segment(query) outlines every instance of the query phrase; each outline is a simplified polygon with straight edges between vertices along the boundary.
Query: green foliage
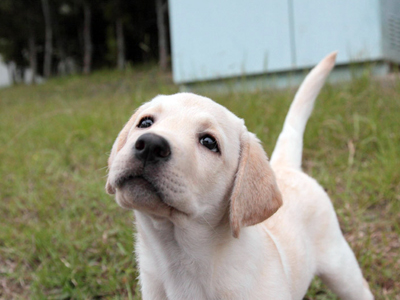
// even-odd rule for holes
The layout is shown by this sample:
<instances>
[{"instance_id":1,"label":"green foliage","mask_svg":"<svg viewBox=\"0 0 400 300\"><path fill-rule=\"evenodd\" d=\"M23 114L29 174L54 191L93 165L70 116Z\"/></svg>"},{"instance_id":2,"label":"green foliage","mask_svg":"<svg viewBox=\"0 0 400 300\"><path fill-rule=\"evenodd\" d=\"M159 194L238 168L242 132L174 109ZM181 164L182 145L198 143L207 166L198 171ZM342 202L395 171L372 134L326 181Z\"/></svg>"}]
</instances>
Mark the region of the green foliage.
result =
<instances>
[{"instance_id":1,"label":"green foliage","mask_svg":"<svg viewBox=\"0 0 400 300\"><path fill-rule=\"evenodd\" d=\"M76 77L52 80L45 84L31 87L19 86L0 90L0 213L1 226L0 235L0 298L69 299L105 298L110 299L141 299L136 280L137 274L132 235L134 231L132 213L121 209L104 191L107 157L114 139L135 108L160 93L167 94L177 92L167 75L160 75L153 69L128 70L124 72L99 72L89 77ZM400 168L400 135L398 114L400 110L400 80L375 82L365 77L346 84L327 86L323 89L306 130L304 150L304 170L313 176L328 190L337 211L343 231L354 250L377 299L393 299L400 294L400 225ZM257 134L264 143L267 153L271 153L293 95L293 90L278 91L270 90L250 93L206 94L245 119L249 129ZM337 299L318 281L315 281L305 299Z\"/></svg>"},{"instance_id":2,"label":"green foliage","mask_svg":"<svg viewBox=\"0 0 400 300\"><path fill-rule=\"evenodd\" d=\"M116 65L117 55L117 42L115 34L115 24L112 24L107 27L106 39L107 47L107 54L105 55L105 59L112 65Z\"/></svg>"},{"instance_id":3,"label":"green foliage","mask_svg":"<svg viewBox=\"0 0 400 300\"><path fill-rule=\"evenodd\" d=\"M42 36L44 33L41 26L42 16L40 1L8 0L1 0L0 5L0 51L5 61L13 60L20 66L27 66L27 57L24 53L28 47L28 40L29 36Z\"/></svg>"},{"instance_id":4,"label":"green foliage","mask_svg":"<svg viewBox=\"0 0 400 300\"><path fill-rule=\"evenodd\" d=\"M93 44L93 55L92 60L94 69L108 67L116 60L115 25L117 19L122 20L123 26L126 60L135 63L156 59L158 54L157 47L157 34L155 1L87 0L48 0L53 34L53 51L52 58L54 75L58 70L56 66L60 61L65 62L65 58L73 58L78 65L83 61L83 25L84 21L83 4L88 2L91 13L91 40ZM43 12L40 0L29 1L23 0L0 0L0 53L5 61L15 61L18 67L24 67L28 65L29 59L28 39L34 36L36 45L38 63L38 74L42 72L41 63L44 55L45 27ZM146 44L147 48L143 50L140 44Z\"/></svg>"}]
</instances>

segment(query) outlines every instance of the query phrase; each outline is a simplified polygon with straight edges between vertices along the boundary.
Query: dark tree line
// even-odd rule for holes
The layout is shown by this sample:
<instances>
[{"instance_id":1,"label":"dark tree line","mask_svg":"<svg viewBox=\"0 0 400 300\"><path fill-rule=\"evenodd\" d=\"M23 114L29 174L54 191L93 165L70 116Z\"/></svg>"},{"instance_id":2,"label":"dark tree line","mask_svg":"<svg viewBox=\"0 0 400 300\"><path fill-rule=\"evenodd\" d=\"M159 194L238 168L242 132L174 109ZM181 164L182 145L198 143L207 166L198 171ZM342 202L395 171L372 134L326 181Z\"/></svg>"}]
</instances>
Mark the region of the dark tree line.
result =
<instances>
[{"instance_id":1,"label":"dark tree line","mask_svg":"<svg viewBox=\"0 0 400 300\"><path fill-rule=\"evenodd\" d=\"M19 68L29 67L34 74L40 74L46 78L78 71L88 75L93 69L108 67L124 68L128 61L132 64L158 60L162 70L166 70L168 66L168 23L167 0L143 0L137 1L115 0L0 0L0 53L6 61L14 61ZM34 75L31 80L36 80Z\"/></svg>"}]
</instances>

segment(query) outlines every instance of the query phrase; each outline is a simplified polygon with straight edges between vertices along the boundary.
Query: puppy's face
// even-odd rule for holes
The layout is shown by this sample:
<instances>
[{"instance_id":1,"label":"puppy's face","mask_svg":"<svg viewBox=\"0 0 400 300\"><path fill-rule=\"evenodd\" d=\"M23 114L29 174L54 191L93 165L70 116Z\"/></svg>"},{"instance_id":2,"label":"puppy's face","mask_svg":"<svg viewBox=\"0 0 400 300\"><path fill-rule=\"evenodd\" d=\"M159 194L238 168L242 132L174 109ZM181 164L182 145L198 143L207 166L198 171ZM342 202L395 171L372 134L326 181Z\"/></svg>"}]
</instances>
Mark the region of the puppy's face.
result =
<instances>
[{"instance_id":1,"label":"puppy's face","mask_svg":"<svg viewBox=\"0 0 400 300\"><path fill-rule=\"evenodd\" d=\"M125 208L136 209L157 217L166 217L172 219L180 217L194 219L199 216L215 223L231 208L231 220L240 203L233 208L232 195L236 194L236 198L241 198L243 187L239 188L238 178L242 157L256 155L265 157L253 158L267 163L265 153L257 154L257 146L250 151L251 139L259 146L253 135L248 134L244 122L225 108L209 99L192 94L182 93L169 96L159 96L139 108L118 136L109 159L109 175L106 187L108 193L115 193L118 204ZM268 204L268 216L278 208ZM256 178L240 178L240 182L250 180L256 182L261 181ZM238 216L238 228L243 225L242 216ZM245 169L258 168L244 162ZM264 177L264 174L250 175L250 177ZM268 164L266 173L272 174ZM247 215L244 225L249 225ZM268 203L270 196L265 196ZM261 166L260 162L255 163Z\"/></svg>"}]
</instances>

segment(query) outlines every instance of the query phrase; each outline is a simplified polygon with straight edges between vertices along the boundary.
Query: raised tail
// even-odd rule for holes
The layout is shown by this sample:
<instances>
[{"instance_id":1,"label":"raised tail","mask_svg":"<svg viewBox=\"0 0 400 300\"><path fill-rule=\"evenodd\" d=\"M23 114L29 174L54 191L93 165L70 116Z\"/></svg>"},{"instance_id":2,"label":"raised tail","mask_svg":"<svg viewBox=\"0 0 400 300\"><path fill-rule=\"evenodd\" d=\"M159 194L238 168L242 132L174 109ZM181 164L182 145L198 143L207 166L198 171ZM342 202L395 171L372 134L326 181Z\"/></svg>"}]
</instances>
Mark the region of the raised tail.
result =
<instances>
[{"instance_id":1,"label":"raised tail","mask_svg":"<svg viewBox=\"0 0 400 300\"><path fill-rule=\"evenodd\" d=\"M327 77L334 66L337 52L333 52L327 56L315 67L311 71L304 80L296 94L285 120L282 132L280 134L276 145L271 157L271 166L282 166L301 169L303 141L303 136L307 121L309 118L313 108L315 100L321 89Z\"/></svg>"}]
</instances>

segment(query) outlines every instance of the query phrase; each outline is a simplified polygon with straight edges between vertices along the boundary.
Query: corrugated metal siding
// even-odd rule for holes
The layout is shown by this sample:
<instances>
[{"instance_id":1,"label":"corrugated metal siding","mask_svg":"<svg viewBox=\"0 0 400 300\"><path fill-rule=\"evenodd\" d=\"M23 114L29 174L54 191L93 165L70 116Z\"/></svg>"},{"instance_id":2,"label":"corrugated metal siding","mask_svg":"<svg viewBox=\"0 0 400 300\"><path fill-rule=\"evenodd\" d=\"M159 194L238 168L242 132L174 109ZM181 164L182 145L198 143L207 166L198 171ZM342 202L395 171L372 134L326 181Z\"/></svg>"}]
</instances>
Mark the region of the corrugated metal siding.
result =
<instances>
[{"instance_id":1,"label":"corrugated metal siding","mask_svg":"<svg viewBox=\"0 0 400 300\"><path fill-rule=\"evenodd\" d=\"M385 59L393 61L400 63L400 0L382 0L382 9L383 43L383 48Z\"/></svg>"}]
</instances>

